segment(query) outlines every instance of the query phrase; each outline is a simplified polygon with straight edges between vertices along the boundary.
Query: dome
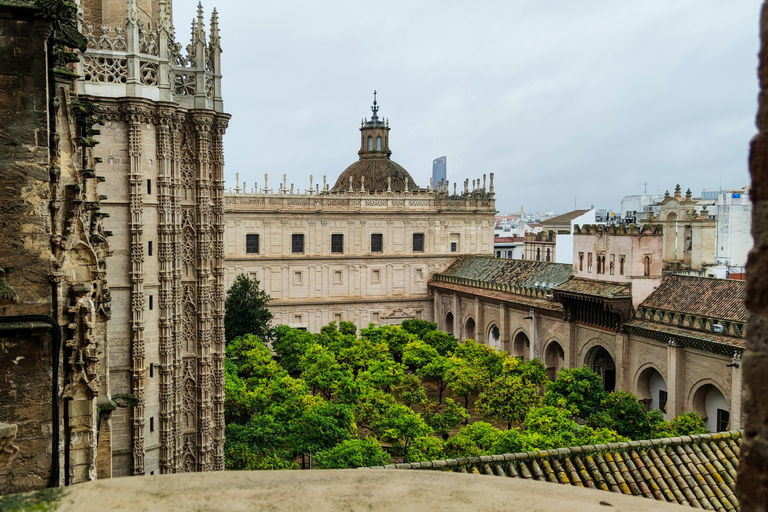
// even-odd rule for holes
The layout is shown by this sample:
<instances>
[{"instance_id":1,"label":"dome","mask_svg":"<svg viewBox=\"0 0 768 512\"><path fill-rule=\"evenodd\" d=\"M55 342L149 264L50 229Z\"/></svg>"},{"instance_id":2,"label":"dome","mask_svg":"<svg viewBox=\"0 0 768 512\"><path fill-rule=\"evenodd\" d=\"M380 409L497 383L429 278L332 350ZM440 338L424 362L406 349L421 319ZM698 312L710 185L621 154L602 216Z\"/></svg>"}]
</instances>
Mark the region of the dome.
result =
<instances>
[{"instance_id":1,"label":"dome","mask_svg":"<svg viewBox=\"0 0 768 512\"><path fill-rule=\"evenodd\" d=\"M403 192L407 189L413 191L418 189L409 173L401 166L390 159L391 152L389 148L389 122L378 118L378 112L379 108L376 99L376 91L374 91L374 99L372 108L373 115L370 120L365 119L361 124L361 146L358 154L360 159L348 167L339 177L330 193L342 193L350 189L350 179L352 191L359 192L363 189L367 192Z\"/></svg>"},{"instance_id":2,"label":"dome","mask_svg":"<svg viewBox=\"0 0 768 512\"><path fill-rule=\"evenodd\" d=\"M389 190L387 178L391 178L391 192L401 192L406 190L406 182L408 190L414 191L418 188L410 174L401 166L388 158L361 158L360 160L352 164L340 175L331 191L337 193L347 191L350 187L350 177L352 181L352 189L359 192L364 186L366 192L385 192Z\"/></svg>"}]
</instances>

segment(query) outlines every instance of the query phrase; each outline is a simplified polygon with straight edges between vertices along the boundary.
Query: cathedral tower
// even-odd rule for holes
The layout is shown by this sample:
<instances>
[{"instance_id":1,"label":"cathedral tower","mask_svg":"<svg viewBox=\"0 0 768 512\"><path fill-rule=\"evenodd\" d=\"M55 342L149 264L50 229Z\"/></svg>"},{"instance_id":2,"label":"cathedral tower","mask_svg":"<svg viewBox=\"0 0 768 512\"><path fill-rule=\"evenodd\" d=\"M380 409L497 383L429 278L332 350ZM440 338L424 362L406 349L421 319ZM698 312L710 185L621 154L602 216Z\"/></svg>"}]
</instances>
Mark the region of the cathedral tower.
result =
<instances>
[{"instance_id":1,"label":"cathedral tower","mask_svg":"<svg viewBox=\"0 0 768 512\"><path fill-rule=\"evenodd\" d=\"M129 404L103 416L99 421L111 431L109 457L100 445L97 477L217 470L224 470L223 352L223 137L229 117L223 112L218 19L215 8L207 25L201 4L191 26L191 40L185 47L175 39L171 0L79 0L82 25L88 47L78 66L78 93L101 105L105 121L95 151L103 177L101 209L110 215L103 222L112 234L107 274L113 304L105 352L108 362L106 392L100 400L107 404L114 396L129 396Z\"/></svg>"}]
</instances>

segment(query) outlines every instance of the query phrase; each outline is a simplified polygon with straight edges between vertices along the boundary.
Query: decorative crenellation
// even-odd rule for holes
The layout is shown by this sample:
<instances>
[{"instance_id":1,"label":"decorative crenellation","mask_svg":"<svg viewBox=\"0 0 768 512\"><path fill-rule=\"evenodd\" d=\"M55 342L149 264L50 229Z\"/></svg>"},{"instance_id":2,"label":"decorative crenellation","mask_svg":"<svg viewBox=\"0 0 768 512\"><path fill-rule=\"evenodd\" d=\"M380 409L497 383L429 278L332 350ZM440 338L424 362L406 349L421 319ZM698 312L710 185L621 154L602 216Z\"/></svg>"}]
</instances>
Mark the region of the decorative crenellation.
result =
<instances>
[{"instance_id":1,"label":"decorative crenellation","mask_svg":"<svg viewBox=\"0 0 768 512\"><path fill-rule=\"evenodd\" d=\"M677 312L645 307L640 307L636 308L635 315L636 319L655 322L672 326L683 327L712 334L738 338L743 338L745 335L745 324L741 322L737 322L721 319L695 315L685 314Z\"/></svg>"},{"instance_id":2,"label":"decorative crenellation","mask_svg":"<svg viewBox=\"0 0 768 512\"><path fill-rule=\"evenodd\" d=\"M175 39L175 32L172 24L170 3L166 1L159 2L155 26L145 23L139 19L136 2L130 0L126 13L126 23L114 26L104 25L97 27L81 19L83 50L87 49L76 71L84 78L80 92L99 96L114 97L130 96L176 102L187 108L210 109L222 113L223 107L221 97L221 47L217 13L214 8L210 22L210 37L206 38L202 6L198 7L197 19L193 20L191 42L185 49ZM102 85L124 85L126 90L104 89ZM129 92L128 88L137 85L148 91ZM159 96L157 92L150 92L151 89L160 89Z\"/></svg>"}]
</instances>

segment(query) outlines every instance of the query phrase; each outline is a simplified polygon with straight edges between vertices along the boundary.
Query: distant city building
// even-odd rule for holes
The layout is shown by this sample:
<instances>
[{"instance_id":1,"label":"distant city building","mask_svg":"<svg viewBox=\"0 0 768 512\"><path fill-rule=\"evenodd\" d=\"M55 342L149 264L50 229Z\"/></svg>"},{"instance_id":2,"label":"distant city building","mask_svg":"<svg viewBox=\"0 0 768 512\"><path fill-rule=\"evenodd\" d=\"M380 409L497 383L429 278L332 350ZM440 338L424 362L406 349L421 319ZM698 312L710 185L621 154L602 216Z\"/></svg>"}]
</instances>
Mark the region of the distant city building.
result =
<instances>
[{"instance_id":1,"label":"distant city building","mask_svg":"<svg viewBox=\"0 0 768 512\"><path fill-rule=\"evenodd\" d=\"M496 257L510 259L524 259L524 246L525 238L517 236L494 236L494 249Z\"/></svg>"},{"instance_id":2,"label":"distant city building","mask_svg":"<svg viewBox=\"0 0 768 512\"><path fill-rule=\"evenodd\" d=\"M726 277L743 279L748 252L753 245L753 239L751 234L752 214L752 206L749 197L749 188L736 190L716 191L716 201L712 209L713 216L717 222L715 238L715 257L718 264L726 266ZM711 193L704 191L701 198L711 199Z\"/></svg>"},{"instance_id":3,"label":"distant city building","mask_svg":"<svg viewBox=\"0 0 768 512\"><path fill-rule=\"evenodd\" d=\"M447 160L446 156L443 156L433 160L432 181L432 189L436 190L440 182L443 181L444 182L447 178Z\"/></svg>"},{"instance_id":4,"label":"distant city building","mask_svg":"<svg viewBox=\"0 0 768 512\"><path fill-rule=\"evenodd\" d=\"M635 224L641 222L645 215L649 207L652 207L663 200L665 196L659 195L633 195L622 198L620 212L621 218L625 224ZM657 211L653 213L659 213Z\"/></svg>"},{"instance_id":5,"label":"distant city building","mask_svg":"<svg viewBox=\"0 0 768 512\"><path fill-rule=\"evenodd\" d=\"M573 264L573 229L574 225L594 224L597 222L594 208L589 210L575 210L549 219L541 223L543 229L539 232L525 234L525 259L529 260Z\"/></svg>"}]
</instances>

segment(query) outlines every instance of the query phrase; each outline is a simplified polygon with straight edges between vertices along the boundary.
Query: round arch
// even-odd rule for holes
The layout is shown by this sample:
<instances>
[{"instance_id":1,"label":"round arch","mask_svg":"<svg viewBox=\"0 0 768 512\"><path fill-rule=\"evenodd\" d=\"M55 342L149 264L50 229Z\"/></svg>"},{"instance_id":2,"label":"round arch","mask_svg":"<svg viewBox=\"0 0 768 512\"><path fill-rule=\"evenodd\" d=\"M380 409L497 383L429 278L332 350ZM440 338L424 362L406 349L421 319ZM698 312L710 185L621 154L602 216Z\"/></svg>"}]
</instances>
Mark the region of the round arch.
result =
<instances>
[{"instance_id":1,"label":"round arch","mask_svg":"<svg viewBox=\"0 0 768 512\"><path fill-rule=\"evenodd\" d=\"M486 337L489 346L499 349L501 348L501 333L499 328L494 321L488 327L486 333Z\"/></svg>"},{"instance_id":2,"label":"round arch","mask_svg":"<svg viewBox=\"0 0 768 512\"><path fill-rule=\"evenodd\" d=\"M512 339L512 350L511 355L521 358L524 361L530 358L530 340L527 333L520 328L514 335Z\"/></svg>"},{"instance_id":3,"label":"round arch","mask_svg":"<svg viewBox=\"0 0 768 512\"><path fill-rule=\"evenodd\" d=\"M549 379L553 381L557 378L558 373L565 363L565 354L562 345L557 341L553 339L548 342L544 351L544 361Z\"/></svg>"},{"instance_id":4,"label":"round arch","mask_svg":"<svg viewBox=\"0 0 768 512\"><path fill-rule=\"evenodd\" d=\"M728 430L730 425L730 403L723 390L718 383L711 379L703 379L692 386L689 396L689 410L697 412L704 418L707 429L713 432Z\"/></svg>"},{"instance_id":5,"label":"round arch","mask_svg":"<svg viewBox=\"0 0 768 512\"><path fill-rule=\"evenodd\" d=\"M464 327L464 334L463 339L476 339L476 324L473 318L470 316L465 320Z\"/></svg>"},{"instance_id":6,"label":"round arch","mask_svg":"<svg viewBox=\"0 0 768 512\"><path fill-rule=\"evenodd\" d=\"M667 386L666 381L660 369L654 363L647 363L638 370L635 376L636 393L639 399L645 406L647 411L659 409L667 418Z\"/></svg>"},{"instance_id":7,"label":"round arch","mask_svg":"<svg viewBox=\"0 0 768 512\"><path fill-rule=\"evenodd\" d=\"M445 316L445 332L446 332L451 335L454 335L454 317L452 312L448 311Z\"/></svg>"},{"instance_id":8,"label":"round arch","mask_svg":"<svg viewBox=\"0 0 768 512\"><path fill-rule=\"evenodd\" d=\"M600 376L603 382L604 390L609 392L614 390L616 386L616 366L614 357L607 348L602 345L597 344L588 351L583 363Z\"/></svg>"}]
</instances>

